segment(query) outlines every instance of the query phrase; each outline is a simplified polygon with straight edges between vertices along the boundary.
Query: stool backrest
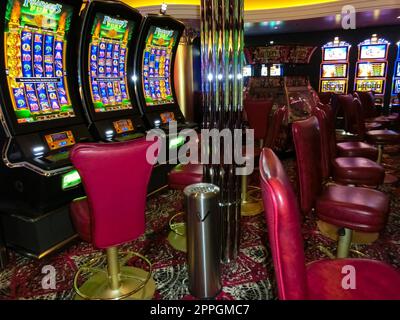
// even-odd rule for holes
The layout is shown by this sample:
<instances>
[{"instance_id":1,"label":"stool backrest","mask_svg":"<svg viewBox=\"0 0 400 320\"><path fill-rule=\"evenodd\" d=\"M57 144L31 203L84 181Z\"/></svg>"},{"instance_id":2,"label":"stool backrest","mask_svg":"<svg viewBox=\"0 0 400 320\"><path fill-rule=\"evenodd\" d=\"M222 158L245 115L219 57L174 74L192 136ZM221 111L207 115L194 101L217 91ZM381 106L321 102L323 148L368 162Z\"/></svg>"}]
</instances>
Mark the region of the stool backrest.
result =
<instances>
[{"instance_id":1,"label":"stool backrest","mask_svg":"<svg viewBox=\"0 0 400 320\"><path fill-rule=\"evenodd\" d=\"M279 299L283 300L294 299L306 299L307 295L307 287L305 261L303 243L300 223L301 219L296 199L291 185L281 163L271 149L264 148L261 154L259 166L260 172L262 194L268 230L269 241L272 254L277 283Z\"/></svg>"},{"instance_id":2,"label":"stool backrest","mask_svg":"<svg viewBox=\"0 0 400 320\"><path fill-rule=\"evenodd\" d=\"M354 133L353 127L354 119L355 115L352 112L352 105L354 98L352 94L348 94L346 95L342 94L344 95L340 95L337 98L338 106L343 112L343 114L345 122L345 130L348 132Z\"/></svg>"},{"instance_id":3,"label":"stool backrest","mask_svg":"<svg viewBox=\"0 0 400 320\"><path fill-rule=\"evenodd\" d=\"M264 139L267 133L268 127L269 116L273 106L273 102L270 100L244 100L244 107L250 127L250 128L254 130L254 138L259 140L260 139Z\"/></svg>"},{"instance_id":4,"label":"stool backrest","mask_svg":"<svg viewBox=\"0 0 400 320\"><path fill-rule=\"evenodd\" d=\"M322 104L322 103L318 105L318 108L324 111L326 119L327 125L328 135L328 139L330 154L331 158L334 159L335 158L337 154L336 145L336 131L335 122L334 111L332 110L332 106L329 104Z\"/></svg>"},{"instance_id":5,"label":"stool backrest","mask_svg":"<svg viewBox=\"0 0 400 320\"><path fill-rule=\"evenodd\" d=\"M375 97L373 92L371 91L367 91L369 92L357 92L359 98L361 103L364 116L365 119L377 117L379 116L379 112L376 107L375 104Z\"/></svg>"},{"instance_id":6,"label":"stool backrest","mask_svg":"<svg viewBox=\"0 0 400 320\"><path fill-rule=\"evenodd\" d=\"M350 107L350 113L353 115L352 120L351 133L356 134L360 140L363 140L365 136L366 131L364 114L363 109L363 107L359 99L353 99L353 101Z\"/></svg>"},{"instance_id":7,"label":"stool backrest","mask_svg":"<svg viewBox=\"0 0 400 320\"><path fill-rule=\"evenodd\" d=\"M305 120L297 121L292 124L292 132L296 155L298 176L300 195L300 202L303 213L307 214L314 208L316 200L321 191L322 185L321 160L320 133L317 117L313 116Z\"/></svg>"},{"instance_id":8,"label":"stool backrest","mask_svg":"<svg viewBox=\"0 0 400 320\"><path fill-rule=\"evenodd\" d=\"M268 130L268 132L266 136L264 146L273 149L275 146L277 139L278 138L284 123L285 122L287 121L288 113L288 109L286 106L282 106L277 109L274 113L271 120L271 124Z\"/></svg>"},{"instance_id":9,"label":"stool backrest","mask_svg":"<svg viewBox=\"0 0 400 320\"><path fill-rule=\"evenodd\" d=\"M92 224L92 243L98 248L106 248L134 240L145 232L145 209L147 189L153 165L147 161L146 156L147 151L154 142L150 142L143 139L133 140L133 141L117 143L91 143L77 144L72 150L70 155L71 161L80 174L84 188L86 192L89 206Z\"/></svg>"}]
</instances>

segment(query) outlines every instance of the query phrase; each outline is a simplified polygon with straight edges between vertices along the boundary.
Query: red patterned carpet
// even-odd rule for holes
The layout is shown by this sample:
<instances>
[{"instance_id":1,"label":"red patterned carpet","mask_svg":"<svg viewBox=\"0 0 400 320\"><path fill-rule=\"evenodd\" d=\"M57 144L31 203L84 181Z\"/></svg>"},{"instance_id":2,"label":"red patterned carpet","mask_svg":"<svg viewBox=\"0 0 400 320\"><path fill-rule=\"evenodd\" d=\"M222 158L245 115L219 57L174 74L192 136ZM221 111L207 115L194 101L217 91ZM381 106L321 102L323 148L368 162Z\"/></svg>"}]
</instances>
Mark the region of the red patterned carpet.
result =
<instances>
[{"instance_id":1,"label":"red patterned carpet","mask_svg":"<svg viewBox=\"0 0 400 320\"><path fill-rule=\"evenodd\" d=\"M0 299L71 299L74 295L72 287L74 275L78 267L84 265L92 258L99 257L102 253L86 243L77 241L63 251L39 261L31 260L11 252L9 267L0 273ZM166 240L169 231L168 221L171 216L181 208L182 200L182 193L175 191L168 191L149 198L146 215L147 219L147 230L145 235L139 239L125 246L146 255L154 264L154 277L157 287L154 299L192 299L188 291L187 285L188 279L185 254L173 249ZM254 300L275 299L274 278L271 258L267 242L266 228L263 214L253 217L242 217L241 226L241 238L240 253L236 263L224 266L222 275L223 289L216 299L249 299ZM391 212L387 227L376 242L370 245L359 245L356 249L365 253L367 257L387 262L400 269L400 202L397 198L400 194L400 183L392 185L386 185L380 188L391 196ZM316 247L322 245L334 252L336 243L321 235L316 227L316 222L314 217L310 215L303 220L306 257L308 261L327 257ZM44 265L51 265L55 267L57 274L56 290L43 290L41 284L43 276L41 270ZM400 153L395 147L390 154L385 154L385 162L394 166L393 173L400 177ZM296 173L293 160L285 160L284 164L295 185ZM257 180L257 172L253 178Z\"/></svg>"}]
</instances>

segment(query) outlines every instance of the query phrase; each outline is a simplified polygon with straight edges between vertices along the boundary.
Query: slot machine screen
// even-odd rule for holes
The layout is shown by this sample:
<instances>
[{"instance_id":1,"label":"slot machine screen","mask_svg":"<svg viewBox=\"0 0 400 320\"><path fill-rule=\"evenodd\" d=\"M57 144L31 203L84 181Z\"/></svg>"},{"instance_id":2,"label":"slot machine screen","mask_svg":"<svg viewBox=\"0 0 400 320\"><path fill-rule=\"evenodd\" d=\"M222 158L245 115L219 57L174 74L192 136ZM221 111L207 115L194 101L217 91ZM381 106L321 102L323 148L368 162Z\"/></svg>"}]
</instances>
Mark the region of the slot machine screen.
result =
<instances>
[{"instance_id":1,"label":"slot machine screen","mask_svg":"<svg viewBox=\"0 0 400 320\"><path fill-rule=\"evenodd\" d=\"M171 77L173 70L171 70L173 54L173 49L176 44L179 32L176 30L172 30L155 26L151 26L146 37L146 43L142 61L142 77L143 89L146 105L147 106L153 106L165 104L170 104L174 103L172 83Z\"/></svg>"},{"instance_id":2,"label":"slot machine screen","mask_svg":"<svg viewBox=\"0 0 400 320\"><path fill-rule=\"evenodd\" d=\"M357 76L358 78L379 77L385 77L386 63L372 63L366 62L364 63L359 63L358 66Z\"/></svg>"},{"instance_id":3,"label":"slot machine screen","mask_svg":"<svg viewBox=\"0 0 400 320\"><path fill-rule=\"evenodd\" d=\"M268 66L267 66L263 64L261 68L261 76L268 76Z\"/></svg>"},{"instance_id":4,"label":"slot machine screen","mask_svg":"<svg viewBox=\"0 0 400 320\"><path fill-rule=\"evenodd\" d=\"M395 80L394 87L394 94L399 94L400 92L400 79L396 79L398 80Z\"/></svg>"},{"instance_id":5,"label":"slot machine screen","mask_svg":"<svg viewBox=\"0 0 400 320\"><path fill-rule=\"evenodd\" d=\"M12 106L18 123L33 123L58 119L76 117L71 103L67 81L66 60L67 39L70 28L73 12L73 8L60 2L48 1L7 0L4 36L4 50L7 81L10 90Z\"/></svg>"},{"instance_id":6,"label":"slot machine screen","mask_svg":"<svg viewBox=\"0 0 400 320\"><path fill-rule=\"evenodd\" d=\"M387 45L383 44L378 44L376 45L367 45L361 46L360 53L360 59L382 59L386 58Z\"/></svg>"},{"instance_id":7,"label":"slot machine screen","mask_svg":"<svg viewBox=\"0 0 400 320\"><path fill-rule=\"evenodd\" d=\"M323 60L328 61L332 61L347 60L348 52L348 48L347 46L345 47L332 47L324 48L324 55Z\"/></svg>"},{"instance_id":8,"label":"slot machine screen","mask_svg":"<svg viewBox=\"0 0 400 320\"><path fill-rule=\"evenodd\" d=\"M251 77L252 75L252 66L250 65L246 65L248 66L244 66L243 69L243 77Z\"/></svg>"},{"instance_id":9,"label":"slot machine screen","mask_svg":"<svg viewBox=\"0 0 400 320\"><path fill-rule=\"evenodd\" d=\"M91 35L91 40L88 51L89 55L89 74L90 90L94 111L99 113L129 109L133 108L130 98L127 83L127 59L130 42L132 41L132 34L135 26L134 22L106 15L101 13L97 13L94 20Z\"/></svg>"},{"instance_id":10,"label":"slot machine screen","mask_svg":"<svg viewBox=\"0 0 400 320\"><path fill-rule=\"evenodd\" d=\"M396 65L396 69L395 74L396 77L400 77L400 61L398 61Z\"/></svg>"},{"instance_id":11,"label":"slot machine screen","mask_svg":"<svg viewBox=\"0 0 400 320\"><path fill-rule=\"evenodd\" d=\"M282 69L282 65L280 64L275 64L271 65L271 66L269 70L269 75L272 77L276 76L278 77L283 75Z\"/></svg>"},{"instance_id":12,"label":"slot machine screen","mask_svg":"<svg viewBox=\"0 0 400 320\"><path fill-rule=\"evenodd\" d=\"M321 73L322 71L321 77L324 78L345 78L347 75L347 65L345 64L324 64L323 63Z\"/></svg>"}]
</instances>

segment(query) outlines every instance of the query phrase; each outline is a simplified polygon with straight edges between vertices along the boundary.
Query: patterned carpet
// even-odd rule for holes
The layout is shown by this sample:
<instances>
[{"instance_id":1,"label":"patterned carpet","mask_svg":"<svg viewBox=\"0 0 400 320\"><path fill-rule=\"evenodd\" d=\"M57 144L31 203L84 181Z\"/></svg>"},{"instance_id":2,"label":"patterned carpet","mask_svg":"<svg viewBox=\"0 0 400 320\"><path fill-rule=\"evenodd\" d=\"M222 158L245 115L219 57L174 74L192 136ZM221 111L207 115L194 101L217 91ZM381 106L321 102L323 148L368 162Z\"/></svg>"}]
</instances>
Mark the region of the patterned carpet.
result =
<instances>
[{"instance_id":1,"label":"patterned carpet","mask_svg":"<svg viewBox=\"0 0 400 320\"><path fill-rule=\"evenodd\" d=\"M78 241L56 254L39 261L32 260L11 252L9 267L0 273L0 299L71 299L74 295L72 287L74 275L78 267L84 265L92 258L99 257L102 253L86 243ZM168 219L182 207L182 193L177 191L167 191L149 198L146 215L147 219L147 230L145 235L139 239L124 246L147 256L154 264L154 278L157 288L154 299L194 299L189 293L187 285L188 279L185 254L173 249L166 240L169 231ZM253 217L241 217L241 241L239 257L235 263L223 266L222 278L223 288L216 299L247 299L254 300L275 299L274 275L267 240L266 228L263 214ZM356 248L371 258L387 262L400 269L400 202L397 198L400 194L400 183L385 186L380 189L391 196L391 213L387 227L376 242L370 245L360 245ZM305 216L303 227L305 243L306 260L311 261L326 257L320 250L316 249L318 245L322 245L334 252L336 244L319 233L314 215ZM42 268L45 264L54 266L57 273L56 289L42 289ZM394 166L393 173L400 177L400 154L398 148L392 148L385 156L385 162ZM296 171L293 159L283 160L288 173L296 188ZM251 179L257 180L257 171ZM128 264L135 264L134 260Z\"/></svg>"}]
</instances>

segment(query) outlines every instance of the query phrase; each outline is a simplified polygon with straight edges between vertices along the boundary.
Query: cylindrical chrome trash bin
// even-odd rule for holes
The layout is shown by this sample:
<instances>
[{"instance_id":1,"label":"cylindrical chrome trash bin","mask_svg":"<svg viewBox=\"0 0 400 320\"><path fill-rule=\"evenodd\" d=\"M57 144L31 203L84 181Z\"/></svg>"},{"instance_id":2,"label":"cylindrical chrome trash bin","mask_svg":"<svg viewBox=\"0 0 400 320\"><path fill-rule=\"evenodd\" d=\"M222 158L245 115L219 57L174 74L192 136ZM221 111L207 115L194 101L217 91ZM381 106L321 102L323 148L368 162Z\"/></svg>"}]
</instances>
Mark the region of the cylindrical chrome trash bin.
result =
<instances>
[{"instance_id":1,"label":"cylindrical chrome trash bin","mask_svg":"<svg viewBox=\"0 0 400 320\"><path fill-rule=\"evenodd\" d=\"M216 296L221 289L220 274L221 240L221 218L219 210L219 188L213 184L203 183L189 185L184 189L185 201L185 207L187 223L187 250L188 262L189 284L189 290L192 295L198 298L211 298Z\"/></svg>"}]
</instances>

